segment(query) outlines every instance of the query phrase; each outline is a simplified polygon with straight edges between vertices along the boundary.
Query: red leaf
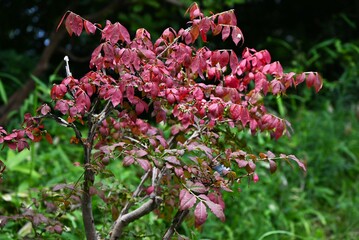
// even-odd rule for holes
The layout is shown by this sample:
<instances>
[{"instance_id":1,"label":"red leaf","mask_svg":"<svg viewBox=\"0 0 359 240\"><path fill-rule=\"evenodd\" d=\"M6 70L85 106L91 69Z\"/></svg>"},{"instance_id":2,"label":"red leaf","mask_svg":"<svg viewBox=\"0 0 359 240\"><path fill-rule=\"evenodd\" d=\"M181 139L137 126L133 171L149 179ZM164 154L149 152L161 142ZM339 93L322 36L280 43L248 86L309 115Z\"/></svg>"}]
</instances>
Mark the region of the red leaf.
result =
<instances>
[{"instance_id":1,"label":"red leaf","mask_svg":"<svg viewBox=\"0 0 359 240\"><path fill-rule=\"evenodd\" d=\"M192 35L188 32L184 32L183 37L184 35L185 41L185 43L188 45L193 42Z\"/></svg>"},{"instance_id":2,"label":"red leaf","mask_svg":"<svg viewBox=\"0 0 359 240\"><path fill-rule=\"evenodd\" d=\"M181 177L182 177L184 173L183 168L174 168L176 176Z\"/></svg>"},{"instance_id":3,"label":"red leaf","mask_svg":"<svg viewBox=\"0 0 359 240\"><path fill-rule=\"evenodd\" d=\"M139 164L146 172L151 169L151 165L149 161L145 159L136 159L136 160Z\"/></svg>"},{"instance_id":4,"label":"red leaf","mask_svg":"<svg viewBox=\"0 0 359 240\"><path fill-rule=\"evenodd\" d=\"M118 24L121 38L120 39L125 42L128 43L130 43L131 42L130 37L130 35L128 31L124 26L119 23L115 23Z\"/></svg>"},{"instance_id":5,"label":"red leaf","mask_svg":"<svg viewBox=\"0 0 359 240\"><path fill-rule=\"evenodd\" d=\"M216 192L218 193L214 194L216 193L212 193L208 194L208 198L213 202L220 205L224 211L225 207L225 204L222 197L220 193Z\"/></svg>"},{"instance_id":6,"label":"red leaf","mask_svg":"<svg viewBox=\"0 0 359 240\"><path fill-rule=\"evenodd\" d=\"M74 13L70 12L66 19L65 24L67 30L70 36L72 36L72 33L76 33L74 34L78 36L81 34L83 27L83 21L81 17Z\"/></svg>"},{"instance_id":7,"label":"red leaf","mask_svg":"<svg viewBox=\"0 0 359 240\"><path fill-rule=\"evenodd\" d=\"M309 73L306 77L306 81L307 87L311 87L314 86L316 92L320 92L319 91L322 87L322 81L319 75L319 74L311 72L309 72Z\"/></svg>"},{"instance_id":8,"label":"red leaf","mask_svg":"<svg viewBox=\"0 0 359 240\"><path fill-rule=\"evenodd\" d=\"M199 35L199 29L198 25L193 25L192 29L190 31L191 36L192 40L193 43L198 37ZM206 36L205 34L204 36ZM203 40L203 37L202 38Z\"/></svg>"},{"instance_id":9,"label":"red leaf","mask_svg":"<svg viewBox=\"0 0 359 240\"><path fill-rule=\"evenodd\" d=\"M43 115L47 115L47 112L48 114L51 110L51 108L46 104L44 104L41 108L41 114Z\"/></svg>"},{"instance_id":10,"label":"red leaf","mask_svg":"<svg viewBox=\"0 0 359 240\"><path fill-rule=\"evenodd\" d=\"M166 159L166 161L175 165L180 165L180 161L176 158L178 157L172 156L168 156L164 158L165 161Z\"/></svg>"},{"instance_id":11,"label":"red leaf","mask_svg":"<svg viewBox=\"0 0 359 240\"><path fill-rule=\"evenodd\" d=\"M270 168L270 172L273 173L277 170L277 166L276 162L270 159L268 159Z\"/></svg>"},{"instance_id":12,"label":"red leaf","mask_svg":"<svg viewBox=\"0 0 359 240\"><path fill-rule=\"evenodd\" d=\"M238 159L234 160L236 161L239 168L243 168L247 166L248 165L248 161Z\"/></svg>"},{"instance_id":13,"label":"red leaf","mask_svg":"<svg viewBox=\"0 0 359 240\"><path fill-rule=\"evenodd\" d=\"M182 189L180 192L180 210L185 210L190 208L193 207L197 200L196 196L193 195L185 189Z\"/></svg>"},{"instance_id":14,"label":"red leaf","mask_svg":"<svg viewBox=\"0 0 359 240\"><path fill-rule=\"evenodd\" d=\"M270 82L271 87L272 89L272 93L275 95L281 93L285 91L285 87L284 86L281 82L277 80L274 80Z\"/></svg>"},{"instance_id":15,"label":"red leaf","mask_svg":"<svg viewBox=\"0 0 359 240\"><path fill-rule=\"evenodd\" d=\"M241 111L241 109L240 105L236 104L232 104L230 107L230 109L229 109L232 119L235 120L239 119Z\"/></svg>"},{"instance_id":16,"label":"red leaf","mask_svg":"<svg viewBox=\"0 0 359 240\"><path fill-rule=\"evenodd\" d=\"M297 156L292 155L288 155L288 159L289 158L295 161L302 170L306 172L306 168L305 164L296 157Z\"/></svg>"},{"instance_id":17,"label":"red leaf","mask_svg":"<svg viewBox=\"0 0 359 240\"><path fill-rule=\"evenodd\" d=\"M282 136L285 129L285 125L284 121L278 121L276 124L275 129L274 136L277 140L278 139Z\"/></svg>"},{"instance_id":18,"label":"red leaf","mask_svg":"<svg viewBox=\"0 0 359 240\"><path fill-rule=\"evenodd\" d=\"M190 15L190 19L192 20L198 17L202 17L203 15L200 10L197 4L198 3L194 3L186 10L186 14L188 11Z\"/></svg>"},{"instance_id":19,"label":"red leaf","mask_svg":"<svg viewBox=\"0 0 359 240\"><path fill-rule=\"evenodd\" d=\"M217 217L223 222L225 221L225 217L223 209L224 208L220 207L222 206L211 201L205 201L206 205L209 207L213 214Z\"/></svg>"},{"instance_id":20,"label":"red leaf","mask_svg":"<svg viewBox=\"0 0 359 240\"><path fill-rule=\"evenodd\" d=\"M230 33L230 27L228 26L224 26L222 32L222 40L224 41L229 37Z\"/></svg>"},{"instance_id":21,"label":"red leaf","mask_svg":"<svg viewBox=\"0 0 359 240\"><path fill-rule=\"evenodd\" d=\"M322 78L321 77L318 73L314 74L316 75L316 77L314 81L314 86L317 93L318 93L321 88L322 88L323 82Z\"/></svg>"},{"instance_id":22,"label":"red leaf","mask_svg":"<svg viewBox=\"0 0 359 240\"><path fill-rule=\"evenodd\" d=\"M231 51L230 58L229 62L231 70L232 70L232 74L233 73L235 72L237 68L239 63L238 58L234 51Z\"/></svg>"},{"instance_id":23,"label":"red leaf","mask_svg":"<svg viewBox=\"0 0 359 240\"><path fill-rule=\"evenodd\" d=\"M208 114L210 118L210 119L214 119L222 116L224 108L222 104L216 103L212 103L208 108Z\"/></svg>"},{"instance_id":24,"label":"red leaf","mask_svg":"<svg viewBox=\"0 0 359 240\"><path fill-rule=\"evenodd\" d=\"M112 44L114 44L118 42L120 38L120 35L119 26L115 24L113 24L108 20L107 19L106 24L105 28L102 31L102 38L106 39L108 41Z\"/></svg>"},{"instance_id":25,"label":"red leaf","mask_svg":"<svg viewBox=\"0 0 359 240\"><path fill-rule=\"evenodd\" d=\"M72 36L73 31L71 25L75 16L75 14L71 12L70 12L66 19L65 24L66 29L70 36Z\"/></svg>"},{"instance_id":26,"label":"red leaf","mask_svg":"<svg viewBox=\"0 0 359 240\"><path fill-rule=\"evenodd\" d=\"M225 77L225 85L226 87L238 89L239 87L239 79L238 79L233 75L229 75Z\"/></svg>"},{"instance_id":27,"label":"red leaf","mask_svg":"<svg viewBox=\"0 0 359 240\"><path fill-rule=\"evenodd\" d=\"M247 108L241 107L241 111L240 118L241 121L243 126L247 126L245 125L250 121L250 117L249 112Z\"/></svg>"},{"instance_id":28,"label":"red leaf","mask_svg":"<svg viewBox=\"0 0 359 240\"><path fill-rule=\"evenodd\" d=\"M114 107L115 107L121 103L123 98L122 92L118 89L117 88L111 96L111 101Z\"/></svg>"},{"instance_id":29,"label":"red leaf","mask_svg":"<svg viewBox=\"0 0 359 240\"><path fill-rule=\"evenodd\" d=\"M248 165L246 167L246 171L249 173L251 173L255 171L256 167L256 166L252 161L248 161Z\"/></svg>"},{"instance_id":30,"label":"red leaf","mask_svg":"<svg viewBox=\"0 0 359 240\"><path fill-rule=\"evenodd\" d=\"M124 166L128 166L134 163L134 158L131 156L126 156L123 160L123 164Z\"/></svg>"},{"instance_id":31,"label":"red leaf","mask_svg":"<svg viewBox=\"0 0 359 240\"><path fill-rule=\"evenodd\" d=\"M69 107L68 103L64 100L60 100L58 101L57 101L55 106L54 109L59 111L63 114L66 114L69 108Z\"/></svg>"},{"instance_id":32,"label":"red leaf","mask_svg":"<svg viewBox=\"0 0 359 240\"><path fill-rule=\"evenodd\" d=\"M96 87L88 83L85 83L84 85L84 89L88 96L91 97L95 91L96 89Z\"/></svg>"},{"instance_id":33,"label":"red leaf","mask_svg":"<svg viewBox=\"0 0 359 240\"><path fill-rule=\"evenodd\" d=\"M214 36L219 35L217 34L221 33L222 29L222 25L219 24L215 26L212 30Z\"/></svg>"},{"instance_id":34,"label":"red leaf","mask_svg":"<svg viewBox=\"0 0 359 240\"><path fill-rule=\"evenodd\" d=\"M76 99L76 106L79 112L88 111L90 110L91 105L91 101L89 97L86 93L82 91L83 92L79 94Z\"/></svg>"},{"instance_id":35,"label":"red leaf","mask_svg":"<svg viewBox=\"0 0 359 240\"><path fill-rule=\"evenodd\" d=\"M204 97L203 91L200 89L202 88L196 87L193 92L193 94L195 98L197 101L201 101Z\"/></svg>"},{"instance_id":36,"label":"red leaf","mask_svg":"<svg viewBox=\"0 0 359 240\"><path fill-rule=\"evenodd\" d=\"M86 20L84 20L84 26L87 33L88 34L94 34L96 30L96 26L92 23Z\"/></svg>"},{"instance_id":37,"label":"red leaf","mask_svg":"<svg viewBox=\"0 0 359 240\"><path fill-rule=\"evenodd\" d=\"M142 157L147 155L148 154L147 151L143 150L144 149L140 149L135 152L135 153L137 157Z\"/></svg>"},{"instance_id":38,"label":"red leaf","mask_svg":"<svg viewBox=\"0 0 359 240\"><path fill-rule=\"evenodd\" d=\"M211 60L212 66L214 66L220 61L221 53L218 51L212 51Z\"/></svg>"},{"instance_id":39,"label":"red leaf","mask_svg":"<svg viewBox=\"0 0 359 240\"><path fill-rule=\"evenodd\" d=\"M145 101L140 100L139 101L136 105L135 110L137 115L139 115L145 111L148 112L148 107L147 103L143 102Z\"/></svg>"},{"instance_id":40,"label":"red leaf","mask_svg":"<svg viewBox=\"0 0 359 240\"><path fill-rule=\"evenodd\" d=\"M196 182L192 184L187 185L189 186L187 187L192 191L196 193L204 193L208 192L208 188L204 186L201 182Z\"/></svg>"},{"instance_id":41,"label":"red leaf","mask_svg":"<svg viewBox=\"0 0 359 240\"><path fill-rule=\"evenodd\" d=\"M223 51L220 55L219 62L221 67L223 67L227 65L229 61L229 53L227 51Z\"/></svg>"},{"instance_id":42,"label":"red leaf","mask_svg":"<svg viewBox=\"0 0 359 240\"><path fill-rule=\"evenodd\" d=\"M155 53L153 51L145 49L139 49L139 52L143 55L148 59L155 59L156 57Z\"/></svg>"},{"instance_id":43,"label":"red leaf","mask_svg":"<svg viewBox=\"0 0 359 240\"><path fill-rule=\"evenodd\" d=\"M218 23L220 24L233 25L237 25L237 20L233 10L232 11L228 11L221 13L220 14L218 18Z\"/></svg>"},{"instance_id":44,"label":"red leaf","mask_svg":"<svg viewBox=\"0 0 359 240\"><path fill-rule=\"evenodd\" d=\"M300 83L304 82L305 78L305 73L300 73L302 74L298 74L295 79L295 86L299 85Z\"/></svg>"},{"instance_id":45,"label":"red leaf","mask_svg":"<svg viewBox=\"0 0 359 240\"><path fill-rule=\"evenodd\" d=\"M236 26L232 28L232 36L231 34L233 42L237 45L240 41L244 41L242 32L241 31L237 26Z\"/></svg>"},{"instance_id":46,"label":"red leaf","mask_svg":"<svg viewBox=\"0 0 359 240\"><path fill-rule=\"evenodd\" d=\"M197 205L194 211L195 219L195 226L198 227L202 225L206 220L208 215L207 212L205 204L201 201L197 204Z\"/></svg>"},{"instance_id":47,"label":"red leaf","mask_svg":"<svg viewBox=\"0 0 359 240\"><path fill-rule=\"evenodd\" d=\"M158 136L157 134L156 139L159 140L161 145L166 148L168 145L166 140L163 136L159 135Z\"/></svg>"}]
</instances>

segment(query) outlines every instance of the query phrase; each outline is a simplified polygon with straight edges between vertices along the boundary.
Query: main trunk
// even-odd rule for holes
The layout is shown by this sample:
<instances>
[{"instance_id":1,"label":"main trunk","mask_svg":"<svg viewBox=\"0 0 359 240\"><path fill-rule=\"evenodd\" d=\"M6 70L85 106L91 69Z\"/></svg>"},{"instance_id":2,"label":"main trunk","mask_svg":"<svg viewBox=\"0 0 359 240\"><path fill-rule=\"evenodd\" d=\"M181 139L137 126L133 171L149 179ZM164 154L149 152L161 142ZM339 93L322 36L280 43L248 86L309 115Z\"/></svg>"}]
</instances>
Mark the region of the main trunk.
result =
<instances>
[{"instance_id":1,"label":"main trunk","mask_svg":"<svg viewBox=\"0 0 359 240\"><path fill-rule=\"evenodd\" d=\"M84 161L84 166L85 170L84 175L84 181L82 189L83 190L82 199L82 213L84 226L87 240L93 240L97 239L97 237L94 220L92 208L92 198L90 194L90 188L93 184L95 179L95 175L91 168L90 164L91 152L91 143L89 147L85 144L84 148L85 152Z\"/></svg>"}]
</instances>

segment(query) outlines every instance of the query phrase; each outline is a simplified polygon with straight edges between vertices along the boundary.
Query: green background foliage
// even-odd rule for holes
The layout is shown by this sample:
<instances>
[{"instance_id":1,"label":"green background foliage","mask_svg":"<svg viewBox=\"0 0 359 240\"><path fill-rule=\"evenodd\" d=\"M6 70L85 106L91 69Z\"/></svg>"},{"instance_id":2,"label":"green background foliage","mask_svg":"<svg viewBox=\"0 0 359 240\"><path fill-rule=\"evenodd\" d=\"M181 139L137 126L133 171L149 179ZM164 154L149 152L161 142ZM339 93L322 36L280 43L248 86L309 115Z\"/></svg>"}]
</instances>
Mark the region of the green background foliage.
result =
<instances>
[{"instance_id":1,"label":"green background foliage","mask_svg":"<svg viewBox=\"0 0 359 240\"><path fill-rule=\"evenodd\" d=\"M340 4L336 1L284 1L234 0L221 3L217 1L197 1L208 12L216 12L234 8L238 17L238 24L245 36L245 46L269 49L273 59L280 60L287 70L306 71L313 70L321 73L325 81L323 90L316 96L312 90L300 88L284 97L272 99L271 111L288 116L294 130L292 137L273 142L265 134L254 137L236 136L246 140L249 147L261 151L292 153L307 162L308 170L305 176L298 168L279 163L279 170L273 176L263 169L259 174L260 180L257 184L241 182L238 193L225 195L227 206L225 210L227 221L223 223L210 214L210 220L200 229L193 229L194 223L189 221L181 227L180 233L192 239L359 239L359 191L356 185L359 180L359 97L359 70L359 1L350 1L346 4ZM1 5L0 62L0 105L5 106L11 96L29 80L34 81L36 87L17 110L5 113L11 116L7 122L7 130L15 127L20 123L25 112L32 112L43 102L50 102L49 91L51 85L64 77L62 59L65 53L69 52L78 57L71 60L71 67L75 76L85 72L89 56L98 39L84 36L76 39L64 38L48 62L49 67L37 77L31 74L61 16L68 8L82 15L93 13L107 5L109 1L76 1L72 3L57 1L5 1ZM60 182L75 183L81 174L81 169L73 164L81 159L79 147L68 142L73 133L48 122L49 132L55 137L53 146L45 142L32 144L31 150L18 154L6 149L0 152L0 159L4 160L7 169L0 187L0 215L16 214L19 208L31 204L38 209L46 209L42 203L34 204L33 200ZM109 12L98 22L104 25L104 19L119 21L132 32L139 27L146 27L155 38L165 28L171 26L176 29L185 25L184 11L192 1L129 1L124 1L119 8ZM166 226L155 214L151 214L129 226L127 234L128 238L158 239ZM114 187L106 192L117 191L125 197L130 193L124 192L121 184L125 182L134 188L136 183L134 168L123 168L119 162L111 162L109 167L117 178L116 183L104 173L100 178ZM82 225L79 208L72 210L63 217L59 215L65 208L52 215L67 223L69 229L60 237L64 239L83 239ZM0 239L14 239L33 235L33 229L24 222L8 224L0 233ZM98 230L106 232L111 224L101 220L102 214L111 214L112 209L99 198L94 198L100 207L95 213Z\"/></svg>"}]
</instances>

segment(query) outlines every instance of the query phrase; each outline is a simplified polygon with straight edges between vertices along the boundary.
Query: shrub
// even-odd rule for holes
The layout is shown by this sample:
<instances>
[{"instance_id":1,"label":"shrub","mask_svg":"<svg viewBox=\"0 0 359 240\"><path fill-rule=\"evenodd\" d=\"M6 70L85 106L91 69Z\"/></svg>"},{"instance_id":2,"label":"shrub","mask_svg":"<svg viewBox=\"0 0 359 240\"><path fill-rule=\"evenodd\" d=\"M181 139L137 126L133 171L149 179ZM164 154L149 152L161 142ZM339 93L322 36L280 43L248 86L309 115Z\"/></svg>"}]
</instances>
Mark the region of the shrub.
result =
<instances>
[{"instance_id":1,"label":"shrub","mask_svg":"<svg viewBox=\"0 0 359 240\"><path fill-rule=\"evenodd\" d=\"M67 77L52 87L51 96L54 104L44 104L38 108L38 116L25 115L22 129L14 130L10 133L0 126L0 143L20 152L29 146L28 140L37 142L44 138L51 143L53 138L43 125L44 119L52 119L62 126L73 130L74 135L69 142L82 146L84 160L73 163L83 168L82 185L62 183L53 186L52 191L63 196L55 199L49 192L42 196L48 212L54 212L61 205L66 213L80 204L87 239L96 239L100 233L95 229L94 206L93 196L97 195L111 209L113 224L101 234L109 234L111 239L119 239L124 233L124 226L153 211L170 223L162 238L169 240L189 213L193 210L196 228L206 221L209 209L219 220L225 221L224 206L221 191L231 192L244 178L258 183L257 164L264 165L272 173L276 171L276 160L294 161L305 171L305 165L293 155L275 154L269 151L260 153L250 152L245 146L245 139L240 139L240 133L269 132L274 140L289 134L290 124L286 120L267 112L265 105L266 95L284 95L287 89L305 81L308 87L314 87L317 93L323 85L318 73L311 72L299 73L284 73L280 63L271 61L269 51L244 48L240 58L233 49L209 49L206 45L208 32L224 41L230 39L237 45L245 40L232 10L205 17L196 3L187 10L190 16L189 27L178 31L168 27L154 43L149 32L139 28L132 39L126 28L118 22L114 24L107 20L105 28L92 23L70 11L65 14L59 25L64 21L68 34L80 36L84 28L88 35L100 32L102 41L92 54L89 73L79 79L72 76L67 56L65 57ZM117 188L102 176L114 177L113 170L106 167L112 161L121 161L124 167L132 167L134 174L140 173L140 180L135 190ZM1 216L1 225L12 219L25 218L35 226L43 223L49 232L61 233L66 225L57 218L51 218L31 208L27 208L17 216ZM132 165L138 166L143 172L137 171ZM198 42L205 46L196 48ZM6 169L2 166L1 173Z\"/></svg>"}]
</instances>

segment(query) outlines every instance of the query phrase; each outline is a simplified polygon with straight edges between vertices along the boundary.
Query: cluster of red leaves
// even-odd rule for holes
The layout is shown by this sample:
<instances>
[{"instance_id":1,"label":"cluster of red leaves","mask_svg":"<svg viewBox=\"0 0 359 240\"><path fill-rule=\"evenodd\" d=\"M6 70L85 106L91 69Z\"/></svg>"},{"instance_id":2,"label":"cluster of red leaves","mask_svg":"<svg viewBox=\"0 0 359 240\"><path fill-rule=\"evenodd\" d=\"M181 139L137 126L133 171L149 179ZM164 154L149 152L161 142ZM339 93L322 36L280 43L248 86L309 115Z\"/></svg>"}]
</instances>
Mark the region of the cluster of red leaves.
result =
<instances>
[{"instance_id":1,"label":"cluster of red leaves","mask_svg":"<svg viewBox=\"0 0 359 240\"><path fill-rule=\"evenodd\" d=\"M29 149L29 145L26 139L29 139L34 142L39 142L44 135L48 142L52 143L52 138L48 132L44 130L44 126L40 123L40 121L33 117L29 114L25 114L24 118L23 129L16 129L9 133L0 125L0 144L3 144L9 147L10 149L19 151L19 152L26 148Z\"/></svg>"},{"instance_id":2,"label":"cluster of red leaves","mask_svg":"<svg viewBox=\"0 0 359 240\"><path fill-rule=\"evenodd\" d=\"M150 33L144 29L138 29L132 39L126 28L122 24L108 21L103 29L73 13L69 12L64 16L66 29L71 34L80 35L84 28L88 34L93 34L99 29L103 40L93 52L90 63L91 71L80 79L68 76L60 83L53 86L51 96L55 103L54 110L67 117L67 123L78 123L85 124L84 120L94 123L107 113L98 109L111 109L111 113L100 124L96 138L97 158L107 161L115 156L115 151L122 155L124 165L139 164L146 172L154 166L161 169L165 167L173 174L164 179L169 186L175 184L174 190L178 194L166 199L166 203L172 205L178 204L182 211L193 207L197 226L202 224L207 218L207 207L220 219L224 220L224 204L220 193L221 189L230 191L230 184L235 181L239 181L243 176L236 174L242 169L247 177L251 176L255 183L260 179L255 171L257 161L268 161L270 172L274 172L276 168L275 158L295 160L304 171L306 167L293 155L275 157L272 152L262 153L257 156L246 152L234 145L225 150L220 147L219 140L222 133L217 132L217 127L223 125L249 130L254 134L259 131L268 131L276 140L286 133L288 122L266 111L263 99L267 94L284 95L287 89L305 81L308 87L314 87L317 92L322 88L321 77L316 73L310 72L298 74L292 73L284 73L281 64L276 61L272 62L268 51L245 48L239 58L234 50L217 49L212 50L207 47L195 48L195 42L200 37L205 44L209 33L215 36L220 34L223 42L230 37L236 45L244 39L233 10L206 17L194 3L188 10L190 17L190 27L176 31L171 28L166 29L158 39L153 42ZM24 140L24 135L33 140L37 139L33 133L42 131L35 119L30 117L25 121L27 126L25 130L16 130L8 135L4 129L0 128L0 143L4 142L11 148L21 150L28 146ZM160 128L160 122L172 126L170 139L165 139ZM44 117L52 111L47 104L38 110ZM226 172L214 170L223 165L225 166ZM150 125L149 118L153 118L155 123Z\"/></svg>"},{"instance_id":3,"label":"cluster of red leaves","mask_svg":"<svg viewBox=\"0 0 359 240\"><path fill-rule=\"evenodd\" d=\"M46 229L46 231L53 233L61 234L63 230L63 226L62 225L59 221L51 219L40 213L37 213L31 209L25 209L23 213L14 215L12 216L0 216L0 227L2 227L6 225L9 220L15 221L18 220L23 220L25 219L33 224L33 226L37 227L41 227Z\"/></svg>"}]
</instances>

